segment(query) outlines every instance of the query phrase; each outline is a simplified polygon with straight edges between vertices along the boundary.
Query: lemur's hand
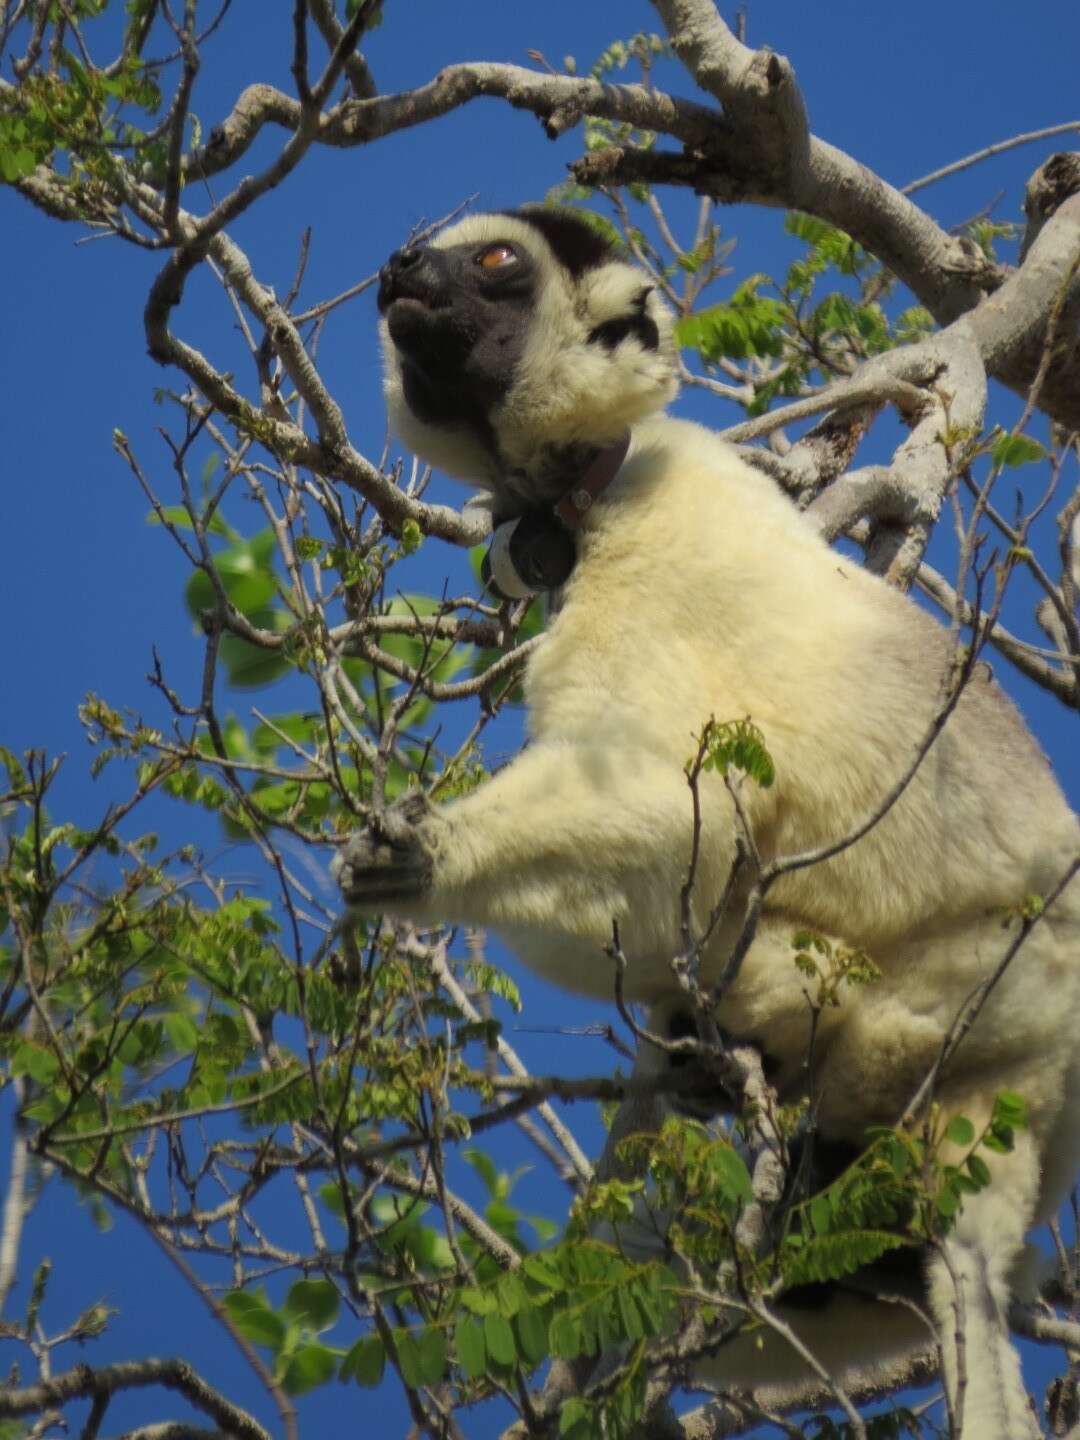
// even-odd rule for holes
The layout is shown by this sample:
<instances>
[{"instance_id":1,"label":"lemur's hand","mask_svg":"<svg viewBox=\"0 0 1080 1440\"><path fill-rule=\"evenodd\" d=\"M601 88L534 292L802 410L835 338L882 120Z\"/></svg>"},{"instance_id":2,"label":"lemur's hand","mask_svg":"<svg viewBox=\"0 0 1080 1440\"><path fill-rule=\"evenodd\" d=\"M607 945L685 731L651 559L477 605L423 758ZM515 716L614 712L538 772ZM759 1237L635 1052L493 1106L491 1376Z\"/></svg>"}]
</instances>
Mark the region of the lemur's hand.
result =
<instances>
[{"instance_id":1,"label":"lemur's hand","mask_svg":"<svg viewBox=\"0 0 1080 1440\"><path fill-rule=\"evenodd\" d=\"M420 895L431 882L432 857L423 840L420 827L432 813L432 807L424 795L413 793L396 802L385 811L371 817L364 828L349 838L333 861L332 868L347 904L365 910L378 910L385 902L406 901Z\"/></svg>"}]
</instances>

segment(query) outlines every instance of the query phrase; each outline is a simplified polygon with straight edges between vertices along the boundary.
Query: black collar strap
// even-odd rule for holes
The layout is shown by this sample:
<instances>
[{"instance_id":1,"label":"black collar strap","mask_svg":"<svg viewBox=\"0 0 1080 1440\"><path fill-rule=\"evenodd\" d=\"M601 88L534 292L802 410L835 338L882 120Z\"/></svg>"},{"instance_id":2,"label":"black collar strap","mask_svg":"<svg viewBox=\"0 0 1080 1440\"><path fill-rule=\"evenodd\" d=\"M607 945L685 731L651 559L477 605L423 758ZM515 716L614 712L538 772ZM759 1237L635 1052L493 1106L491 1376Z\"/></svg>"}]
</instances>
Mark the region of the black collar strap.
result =
<instances>
[{"instance_id":1,"label":"black collar strap","mask_svg":"<svg viewBox=\"0 0 1080 1440\"><path fill-rule=\"evenodd\" d=\"M619 439L602 449L575 486L566 492L553 508L556 515L569 530L577 529L589 509L612 481L624 462L630 445L630 432L626 431Z\"/></svg>"},{"instance_id":2,"label":"black collar strap","mask_svg":"<svg viewBox=\"0 0 1080 1440\"><path fill-rule=\"evenodd\" d=\"M619 440L601 450L574 487L567 491L554 506L532 509L496 527L481 566L482 582L502 600L517 600L560 588L569 579L578 555L574 535L588 511L616 476L628 452L631 437L628 431Z\"/></svg>"}]
</instances>

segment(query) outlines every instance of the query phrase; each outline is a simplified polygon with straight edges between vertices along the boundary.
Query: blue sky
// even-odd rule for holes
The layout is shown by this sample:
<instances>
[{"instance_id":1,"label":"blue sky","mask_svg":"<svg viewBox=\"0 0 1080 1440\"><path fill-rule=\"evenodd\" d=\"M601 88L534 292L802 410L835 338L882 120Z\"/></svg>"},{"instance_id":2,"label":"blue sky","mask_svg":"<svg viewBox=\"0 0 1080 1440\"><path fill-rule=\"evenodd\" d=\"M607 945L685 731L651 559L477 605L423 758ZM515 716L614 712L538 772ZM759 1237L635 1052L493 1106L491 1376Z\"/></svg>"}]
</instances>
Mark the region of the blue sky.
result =
<instances>
[{"instance_id":1,"label":"blue sky","mask_svg":"<svg viewBox=\"0 0 1080 1440\"><path fill-rule=\"evenodd\" d=\"M70 755L53 809L81 822L98 815L109 795L92 780L75 707L88 690L163 719L145 678L156 645L174 687L191 694L203 654L181 602L186 565L163 533L145 525L146 502L110 443L114 426L122 429L163 492L168 492L168 455L155 429L171 418L154 403L154 388L176 382L146 356L141 306L161 259L108 240L75 245L80 236L3 191L0 206L6 276L0 358L4 421L3 568L0 595L8 619L0 697L0 743ZM813 130L898 184L1014 133L1077 118L1080 8L1063 0L1034 0L1019 11L1006 3L873 5L845 0L814 6L788 0L749 6L749 40L788 54L802 83ZM533 117L481 100L442 120L365 149L318 152L232 231L263 281L283 291L292 277L302 228L314 229L304 299L326 298L373 271L420 218L440 216L474 193L483 209L542 198L580 151L579 131L552 144ZM248 1385L248 1373L145 1237L122 1220L100 1237L74 1196L54 1183L29 1224L26 1257L51 1253L58 1268L53 1300L59 1316L102 1298L122 1311L87 1360L186 1350L224 1390L268 1413ZM556 67L571 53L585 69L611 39L658 26L645 0L550 0L541 6L391 0L366 52L382 91L419 85L444 65L471 58L530 63L526 51L539 50ZM222 116L244 84L263 79L290 90L290 4L236 0L217 37L207 47L193 102L205 131ZM324 377L344 406L355 446L376 459L385 439L372 297L368 293L337 318L319 354ZM1016 150L925 192L921 200L943 225L971 217L1003 190L994 218L1019 220L1025 179L1053 148L1079 148L1067 139ZM996 665L997 672L1026 711L1074 802L1080 807L1077 720ZM390 1435L406 1428L397 1400L333 1388L304 1403L306 1433L345 1437L378 1414ZM778 214L738 207L721 218L727 234L738 236L731 284L756 271L775 271L792 253ZM241 362L230 316L213 284L196 278L176 319L177 329L220 360ZM539 1034L519 1037L543 1069L583 1070L610 1063L596 1042ZM537 1027L606 1018L529 981L527 1015ZM448 568L461 575L461 558L431 541L424 547L422 580L437 591ZM738 418L717 402L692 401L682 410L719 427ZM658 73L658 83L689 95L691 81L674 64ZM282 141L271 131L243 164L253 171ZM112 1428L150 1413L131 1402L112 1416ZM690 198L678 194L669 206L676 223L690 214ZM512 750L518 738L508 723L492 743ZM209 825L197 838L213 850L221 843ZM184 203L202 210L208 197L192 191ZM541 1201L557 1214L560 1196L545 1190ZM1014 414L1012 399L997 397L1002 418Z\"/></svg>"}]
</instances>

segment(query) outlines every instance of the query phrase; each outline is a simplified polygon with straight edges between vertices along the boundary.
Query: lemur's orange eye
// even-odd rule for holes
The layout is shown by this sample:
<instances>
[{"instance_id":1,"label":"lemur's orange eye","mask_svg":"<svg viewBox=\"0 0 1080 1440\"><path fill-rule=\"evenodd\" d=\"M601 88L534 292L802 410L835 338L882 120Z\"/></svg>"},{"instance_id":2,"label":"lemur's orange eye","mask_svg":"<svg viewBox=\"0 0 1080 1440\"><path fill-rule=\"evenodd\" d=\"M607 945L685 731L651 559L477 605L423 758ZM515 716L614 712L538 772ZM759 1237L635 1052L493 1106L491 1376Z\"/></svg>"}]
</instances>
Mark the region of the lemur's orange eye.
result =
<instances>
[{"instance_id":1,"label":"lemur's orange eye","mask_svg":"<svg viewBox=\"0 0 1080 1440\"><path fill-rule=\"evenodd\" d=\"M477 263L486 270L494 270L515 262L517 258L516 251L510 246L502 242L491 245L477 255Z\"/></svg>"}]
</instances>

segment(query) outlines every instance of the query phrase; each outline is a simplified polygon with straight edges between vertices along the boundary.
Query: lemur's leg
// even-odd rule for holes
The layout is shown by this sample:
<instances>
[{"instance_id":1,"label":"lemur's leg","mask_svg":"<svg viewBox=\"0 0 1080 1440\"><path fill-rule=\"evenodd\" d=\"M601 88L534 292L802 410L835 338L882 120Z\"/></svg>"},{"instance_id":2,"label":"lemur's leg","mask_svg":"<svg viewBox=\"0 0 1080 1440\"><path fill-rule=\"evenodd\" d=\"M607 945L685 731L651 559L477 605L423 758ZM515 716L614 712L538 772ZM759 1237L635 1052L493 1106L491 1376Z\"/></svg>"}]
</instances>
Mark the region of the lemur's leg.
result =
<instances>
[{"instance_id":1,"label":"lemur's leg","mask_svg":"<svg viewBox=\"0 0 1080 1440\"><path fill-rule=\"evenodd\" d=\"M1010 1273L1020 1257L1036 1201L1039 1167L1034 1138L1026 1133L1016 1137L1014 1150L1007 1156L989 1158L994 1178L979 1195L968 1197L953 1229L942 1239L940 1252L931 1256L928 1267L929 1300L942 1352L944 1381L958 1423L958 1440L1037 1440L1041 1433L1029 1403L1018 1352L1010 1339L1007 1315L1010 1293ZM972 1116L974 1106L961 1104L958 1112ZM943 1099L943 1106L952 1111L955 1101Z\"/></svg>"}]
</instances>

